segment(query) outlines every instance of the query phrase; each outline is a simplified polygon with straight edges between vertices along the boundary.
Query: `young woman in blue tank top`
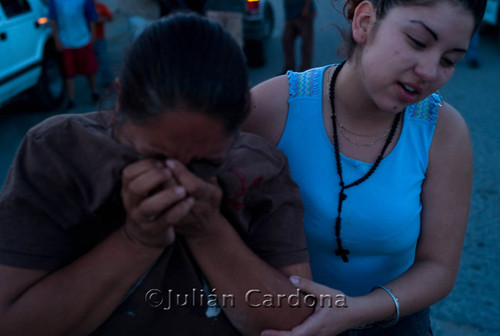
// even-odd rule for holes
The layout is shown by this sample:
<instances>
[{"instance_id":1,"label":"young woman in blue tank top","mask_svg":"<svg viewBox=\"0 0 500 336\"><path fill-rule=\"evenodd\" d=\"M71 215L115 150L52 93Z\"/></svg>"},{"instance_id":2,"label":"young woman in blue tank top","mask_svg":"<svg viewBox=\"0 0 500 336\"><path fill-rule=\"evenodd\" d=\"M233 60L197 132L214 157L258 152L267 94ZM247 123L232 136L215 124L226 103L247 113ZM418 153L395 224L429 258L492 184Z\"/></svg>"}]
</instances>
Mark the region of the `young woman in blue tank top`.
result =
<instances>
[{"instance_id":1,"label":"young woman in blue tank top","mask_svg":"<svg viewBox=\"0 0 500 336\"><path fill-rule=\"evenodd\" d=\"M460 114L435 93L451 78L457 62L464 57L471 37L481 22L486 1L462 0L347 0L344 9L351 28L346 62L273 78L252 89L253 110L244 128L266 138L287 154L292 176L300 188L305 210L304 221L314 281L291 276L291 281L304 292L316 295L316 312L292 331L264 331L261 335L431 335L428 306L445 297L453 288L458 270L469 210L472 179L471 143L466 124ZM334 300L321 300L329 295Z\"/></svg>"}]
</instances>

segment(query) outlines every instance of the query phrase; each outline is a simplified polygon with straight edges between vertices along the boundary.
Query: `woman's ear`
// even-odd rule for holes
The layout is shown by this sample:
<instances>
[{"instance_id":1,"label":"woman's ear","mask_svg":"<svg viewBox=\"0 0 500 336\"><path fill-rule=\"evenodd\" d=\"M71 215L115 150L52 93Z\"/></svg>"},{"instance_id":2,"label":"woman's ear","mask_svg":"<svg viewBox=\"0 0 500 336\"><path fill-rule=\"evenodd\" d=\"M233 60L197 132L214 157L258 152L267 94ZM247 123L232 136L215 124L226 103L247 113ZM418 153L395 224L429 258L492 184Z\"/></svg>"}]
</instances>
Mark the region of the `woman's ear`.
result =
<instances>
[{"instance_id":1,"label":"woman's ear","mask_svg":"<svg viewBox=\"0 0 500 336\"><path fill-rule=\"evenodd\" d=\"M356 7L352 21L352 32L354 40L359 44L365 43L367 39L369 33L372 27L376 20L376 10L372 2L365 0Z\"/></svg>"}]
</instances>

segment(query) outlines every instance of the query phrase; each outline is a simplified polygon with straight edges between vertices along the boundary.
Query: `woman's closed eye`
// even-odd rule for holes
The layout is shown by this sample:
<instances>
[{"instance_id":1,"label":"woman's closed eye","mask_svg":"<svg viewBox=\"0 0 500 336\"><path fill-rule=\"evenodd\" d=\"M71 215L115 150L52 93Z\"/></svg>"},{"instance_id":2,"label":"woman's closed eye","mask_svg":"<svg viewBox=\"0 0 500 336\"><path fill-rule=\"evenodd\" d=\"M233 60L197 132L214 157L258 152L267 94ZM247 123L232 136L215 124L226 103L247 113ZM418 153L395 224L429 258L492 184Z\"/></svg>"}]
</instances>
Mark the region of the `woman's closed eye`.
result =
<instances>
[{"instance_id":1,"label":"woman's closed eye","mask_svg":"<svg viewBox=\"0 0 500 336\"><path fill-rule=\"evenodd\" d=\"M421 40L409 34L405 34L410 42L415 49L421 50L425 49L427 46L427 44ZM442 66L447 68L451 68L455 67L458 62L448 57L442 57L440 61L440 62Z\"/></svg>"},{"instance_id":2,"label":"woman's closed eye","mask_svg":"<svg viewBox=\"0 0 500 336\"><path fill-rule=\"evenodd\" d=\"M444 57L442 58L441 59L441 64L445 67L452 68L456 66L457 62L454 61L448 58Z\"/></svg>"},{"instance_id":3,"label":"woman's closed eye","mask_svg":"<svg viewBox=\"0 0 500 336\"><path fill-rule=\"evenodd\" d=\"M410 41L413 46L419 49L424 49L426 46L426 44L420 40L408 34L406 34L407 37Z\"/></svg>"}]
</instances>

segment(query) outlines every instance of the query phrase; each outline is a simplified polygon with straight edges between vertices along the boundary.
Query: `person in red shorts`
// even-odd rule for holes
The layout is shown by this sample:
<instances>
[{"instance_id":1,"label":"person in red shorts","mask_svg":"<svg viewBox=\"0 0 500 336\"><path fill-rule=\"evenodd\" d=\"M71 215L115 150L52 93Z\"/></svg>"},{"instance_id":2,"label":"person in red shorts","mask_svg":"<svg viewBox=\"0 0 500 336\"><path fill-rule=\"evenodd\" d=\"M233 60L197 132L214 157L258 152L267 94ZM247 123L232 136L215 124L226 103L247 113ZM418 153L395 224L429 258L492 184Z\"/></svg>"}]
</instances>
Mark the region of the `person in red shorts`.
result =
<instances>
[{"instance_id":1,"label":"person in red shorts","mask_svg":"<svg viewBox=\"0 0 500 336\"><path fill-rule=\"evenodd\" d=\"M72 109L75 105L74 99L75 95L74 77L77 75L83 75L87 76L92 93L92 100L96 103L99 99L99 95L97 91L96 76L98 69L97 61L94 49L92 44L95 34L95 23L98 17L94 4L92 0L49 0L49 17L57 49L62 53L62 58L64 67L68 97L67 109Z\"/></svg>"}]
</instances>

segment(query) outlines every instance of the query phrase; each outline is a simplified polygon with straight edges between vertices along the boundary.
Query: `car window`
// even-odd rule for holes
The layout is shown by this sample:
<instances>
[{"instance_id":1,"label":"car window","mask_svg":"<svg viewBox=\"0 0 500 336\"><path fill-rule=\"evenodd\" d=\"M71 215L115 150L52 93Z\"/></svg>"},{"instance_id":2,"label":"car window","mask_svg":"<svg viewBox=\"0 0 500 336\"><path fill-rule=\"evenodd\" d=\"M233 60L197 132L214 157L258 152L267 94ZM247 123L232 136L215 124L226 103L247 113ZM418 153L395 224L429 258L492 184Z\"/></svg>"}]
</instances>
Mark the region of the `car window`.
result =
<instances>
[{"instance_id":1,"label":"car window","mask_svg":"<svg viewBox=\"0 0 500 336\"><path fill-rule=\"evenodd\" d=\"M27 0L0 0L1 5L7 18L11 18L28 12L32 10Z\"/></svg>"}]
</instances>

